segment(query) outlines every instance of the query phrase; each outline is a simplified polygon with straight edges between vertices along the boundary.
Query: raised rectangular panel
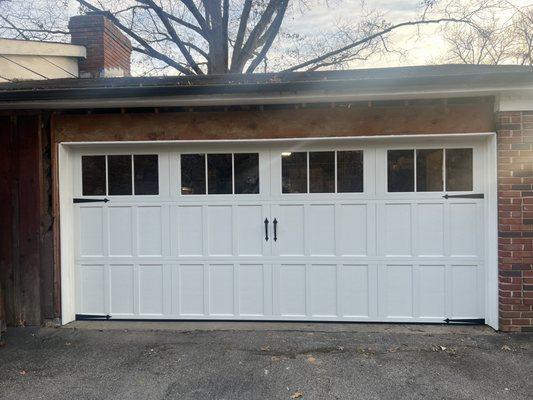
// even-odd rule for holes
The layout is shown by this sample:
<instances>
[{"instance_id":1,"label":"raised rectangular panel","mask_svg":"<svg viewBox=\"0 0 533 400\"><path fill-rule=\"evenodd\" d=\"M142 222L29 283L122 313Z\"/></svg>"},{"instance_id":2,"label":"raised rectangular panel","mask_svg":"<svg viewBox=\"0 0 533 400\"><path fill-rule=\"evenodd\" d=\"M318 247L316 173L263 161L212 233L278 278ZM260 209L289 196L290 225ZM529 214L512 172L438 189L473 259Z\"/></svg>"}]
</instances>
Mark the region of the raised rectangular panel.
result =
<instances>
[{"instance_id":1,"label":"raised rectangular panel","mask_svg":"<svg viewBox=\"0 0 533 400\"><path fill-rule=\"evenodd\" d=\"M210 273L210 315L219 315L230 316L234 315L234 265L218 264L209 265Z\"/></svg>"},{"instance_id":2,"label":"raised rectangular panel","mask_svg":"<svg viewBox=\"0 0 533 400\"><path fill-rule=\"evenodd\" d=\"M79 226L80 238L79 249L81 256L104 256L104 251L103 212L103 207L79 207Z\"/></svg>"},{"instance_id":3,"label":"raised rectangular panel","mask_svg":"<svg viewBox=\"0 0 533 400\"><path fill-rule=\"evenodd\" d=\"M337 316L337 265L321 265L310 265L310 313L314 316L325 316L332 317Z\"/></svg>"},{"instance_id":4,"label":"raised rectangular panel","mask_svg":"<svg viewBox=\"0 0 533 400\"><path fill-rule=\"evenodd\" d=\"M202 264L194 264L190 265L180 265L179 270L179 296L180 314L184 315L195 316L204 315L204 268Z\"/></svg>"},{"instance_id":5,"label":"raised rectangular panel","mask_svg":"<svg viewBox=\"0 0 533 400\"><path fill-rule=\"evenodd\" d=\"M411 255L411 204L385 204L385 216L383 229L385 230L384 240L385 242L385 255L390 256L402 256Z\"/></svg>"},{"instance_id":6,"label":"raised rectangular panel","mask_svg":"<svg viewBox=\"0 0 533 400\"><path fill-rule=\"evenodd\" d=\"M232 241L233 236L232 225L232 206L208 206L208 228L209 236L208 240L209 246L209 255L232 255L233 250Z\"/></svg>"},{"instance_id":7,"label":"raised rectangular panel","mask_svg":"<svg viewBox=\"0 0 533 400\"><path fill-rule=\"evenodd\" d=\"M450 203L450 255L455 256L474 256L477 254L476 245L476 238L477 234L476 227L476 220L478 216L475 203Z\"/></svg>"},{"instance_id":8,"label":"raised rectangular panel","mask_svg":"<svg viewBox=\"0 0 533 400\"><path fill-rule=\"evenodd\" d=\"M337 219L340 223L340 236L338 239L340 242L340 251L341 255L350 256L361 256L367 254L367 205L363 204L344 204L340 206L340 218Z\"/></svg>"},{"instance_id":9,"label":"raised rectangular panel","mask_svg":"<svg viewBox=\"0 0 533 400\"><path fill-rule=\"evenodd\" d=\"M236 208L237 212L238 250L238 255L262 255L263 251L264 231L263 205L243 205Z\"/></svg>"},{"instance_id":10,"label":"raised rectangular panel","mask_svg":"<svg viewBox=\"0 0 533 400\"><path fill-rule=\"evenodd\" d=\"M420 317L444 317L445 315L446 289L445 274L445 265L420 265L419 270L419 309Z\"/></svg>"},{"instance_id":11,"label":"raised rectangular panel","mask_svg":"<svg viewBox=\"0 0 533 400\"><path fill-rule=\"evenodd\" d=\"M140 256L162 256L162 225L161 206L138 206L138 252Z\"/></svg>"},{"instance_id":12,"label":"raised rectangular panel","mask_svg":"<svg viewBox=\"0 0 533 400\"><path fill-rule=\"evenodd\" d=\"M80 302L79 313L84 314L90 314L105 315L105 292L104 265L79 265L77 272L79 274L80 290L79 296Z\"/></svg>"},{"instance_id":13,"label":"raised rectangular panel","mask_svg":"<svg viewBox=\"0 0 533 400\"><path fill-rule=\"evenodd\" d=\"M134 314L134 269L133 265L110 265L110 310L111 314Z\"/></svg>"},{"instance_id":14,"label":"raised rectangular panel","mask_svg":"<svg viewBox=\"0 0 533 400\"><path fill-rule=\"evenodd\" d=\"M304 255L304 205L279 205L279 216L276 216L278 221L278 231L279 249L280 255Z\"/></svg>"},{"instance_id":15,"label":"raised rectangular panel","mask_svg":"<svg viewBox=\"0 0 533 400\"><path fill-rule=\"evenodd\" d=\"M109 252L110 256L133 256L132 243L132 208L128 206L126 207L109 207Z\"/></svg>"},{"instance_id":16,"label":"raised rectangular panel","mask_svg":"<svg viewBox=\"0 0 533 400\"><path fill-rule=\"evenodd\" d=\"M140 314L163 314L163 267L160 265L139 265L139 308Z\"/></svg>"},{"instance_id":17,"label":"raised rectangular panel","mask_svg":"<svg viewBox=\"0 0 533 400\"><path fill-rule=\"evenodd\" d=\"M412 265L388 265L384 267L385 277L385 281L383 297L385 300L385 316L393 318L412 317L413 315L413 301L412 278Z\"/></svg>"},{"instance_id":18,"label":"raised rectangular panel","mask_svg":"<svg viewBox=\"0 0 533 400\"><path fill-rule=\"evenodd\" d=\"M478 266L472 265L451 265L452 277L452 314L453 318L474 318L479 317L478 302L479 297L478 280Z\"/></svg>"},{"instance_id":19,"label":"raised rectangular panel","mask_svg":"<svg viewBox=\"0 0 533 400\"><path fill-rule=\"evenodd\" d=\"M369 314L369 308L368 265L341 265L341 272L340 286L341 294L341 303L340 312L343 317L367 317Z\"/></svg>"},{"instance_id":20,"label":"raised rectangular panel","mask_svg":"<svg viewBox=\"0 0 533 400\"><path fill-rule=\"evenodd\" d=\"M248 264L239 265L239 314L242 316L259 316L264 315L264 292L265 288L264 275L264 266L260 264L256 265Z\"/></svg>"},{"instance_id":21,"label":"raised rectangular panel","mask_svg":"<svg viewBox=\"0 0 533 400\"><path fill-rule=\"evenodd\" d=\"M444 216L443 212L444 208L444 204L418 204L417 208L418 212L417 231L417 249L418 255L425 256L436 256L444 254Z\"/></svg>"},{"instance_id":22,"label":"raised rectangular panel","mask_svg":"<svg viewBox=\"0 0 533 400\"><path fill-rule=\"evenodd\" d=\"M309 241L309 250L311 255L335 255L335 209L334 205L322 205L314 204L309 206L309 229L308 233Z\"/></svg>"},{"instance_id":23,"label":"raised rectangular panel","mask_svg":"<svg viewBox=\"0 0 533 400\"><path fill-rule=\"evenodd\" d=\"M203 254L203 225L202 206L180 206L178 209L178 243L179 241L178 250L180 255L189 256L199 256Z\"/></svg>"},{"instance_id":24,"label":"raised rectangular panel","mask_svg":"<svg viewBox=\"0 0 533 400\"><path fill-rule=\"evenodd\" d=\"M288 264L279 266L279 302L280 314L283 316L306 316L306 265L300 265Z\"/></svg>"}]
</instances>

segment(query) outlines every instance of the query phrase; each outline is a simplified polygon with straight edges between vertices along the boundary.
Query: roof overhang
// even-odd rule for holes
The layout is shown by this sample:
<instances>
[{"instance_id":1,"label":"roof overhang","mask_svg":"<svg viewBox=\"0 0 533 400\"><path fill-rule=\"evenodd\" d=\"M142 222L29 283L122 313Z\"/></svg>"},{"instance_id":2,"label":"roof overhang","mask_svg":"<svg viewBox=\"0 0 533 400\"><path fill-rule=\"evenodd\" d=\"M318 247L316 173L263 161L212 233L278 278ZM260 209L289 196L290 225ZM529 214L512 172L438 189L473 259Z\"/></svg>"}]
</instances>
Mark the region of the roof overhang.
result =
<instances>
[{"instance_id":1,"label":"roof overhang","mask_svg":"<svg viewBox=\"0 0 533 400\"><path fill-rule=\"evenodd\" d=\"M282 104L392 100L493 96L507 103L503 108L514 106L529 107L528 103L533 97L533 68L509 66L498 67L456 66L418 67L306 73L271 74L259 74L251 76L156 78L124 78L92 80L74 79L55 82L37 82L34 87L24 82L0 86L0 109L69 109L94 108L167 107L227 106L238 105Z\"/></svg>"}]
</instances>

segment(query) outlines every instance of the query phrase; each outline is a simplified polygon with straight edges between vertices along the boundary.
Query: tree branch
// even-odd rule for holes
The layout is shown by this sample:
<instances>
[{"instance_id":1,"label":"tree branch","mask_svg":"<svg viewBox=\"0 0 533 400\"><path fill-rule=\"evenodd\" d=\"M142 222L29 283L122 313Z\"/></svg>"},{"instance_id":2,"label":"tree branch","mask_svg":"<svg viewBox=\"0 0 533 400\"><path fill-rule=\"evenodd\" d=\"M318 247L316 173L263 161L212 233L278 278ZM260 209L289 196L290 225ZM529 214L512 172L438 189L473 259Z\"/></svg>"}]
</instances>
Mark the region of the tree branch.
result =
<instances>
[{"instance_id":1,"label":"tree branch","mask_svg":"<svg viewBox=\"0 0 533 400\"><path fill-rule=\"evenodd\" d=\"M441 18L437 19L414 21L408 21L393 25L387 28L338 49L331 51L320 56L296 65L284 70L283 72L295 71L300 69L320 62L326 60L331 57L354 48L400 28L408 26L414 26L434 24L439 24L444 22L465 23L469 23L469 21L465 19L449 18Z\"/></svg>"},{"instance_id":2,"label":"tree branch","mask_svg":"<svg viewBox=\"0 0 533 400\"><path fill-rule=\"evenodd\" d=\"M261 50L254 60L251 62L246 71L246 73L252 73L257 67L265 58L272 45L274 40L278 34L286 11L288 4L288 0L282 0L276 16L265 34L265 41L263 46Z\"/></svg>"},{"instance_id":3,"label":"tree branch","mask_svg":"<svg viewBox=\"0 0 533 400\"><path fill-rule=\"evenodd\" d=\"M199 76L204 74L193 58L190 53L177 34L172 24L163 11L153 0L137 0L150 6L151 8L157 15L167 30L172 39L179 49L185 58L188 64Z\"/></svg>"},{"instance_id":4,"label":"tree branch","mask_svg":"<svg viewBox=\"0 0 533 400\"><path fill-rule=\"evenodd\" d=\"M237 34L233 49L230 71L235 72L234 69L240 56L241 52L247 25L251 9L252 4L252 0L245 0L239 23L238 31Z\"/></svg>"}]
</instances>

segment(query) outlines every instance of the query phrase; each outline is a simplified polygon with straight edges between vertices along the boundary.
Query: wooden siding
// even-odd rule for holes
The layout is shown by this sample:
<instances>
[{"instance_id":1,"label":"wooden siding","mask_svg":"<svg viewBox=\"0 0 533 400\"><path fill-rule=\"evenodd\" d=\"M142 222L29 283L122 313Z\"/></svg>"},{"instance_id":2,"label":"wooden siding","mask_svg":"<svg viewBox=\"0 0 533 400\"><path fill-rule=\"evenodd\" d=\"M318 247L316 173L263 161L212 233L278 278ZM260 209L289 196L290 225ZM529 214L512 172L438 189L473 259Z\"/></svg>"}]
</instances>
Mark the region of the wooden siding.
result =
<instances>
[{"instance_id":1,"label":"wooden siding","mask_svg":"<svg viewBox=\"0 0 533 400\"><path fill-rule=\"evenodd\" d=\"M54 115L55 137L60 142L161 140L205 140L325 137L381 135L470 133L494 131L493 103L490 101L471 104L449 104L443 103L413 106L322 108L294 108L255 110L151 113L75 115Z\"/></svg>"},{"instance_id":2,"label":"wooden siding","mask_svg":"<svg viewBox=\"0 0 533 400\"><path fill-rule=\"evenodd\" d=\"M53 247L49 207L50 197L47 189L50 185L49 175L48 146L49 141L47 131L42 126L43 117L39 115L0 116L0 199L2 206L0 213L0 279L3 283L7 323L12 325L39 324L45 319L54 318L52 280L53 282Z\"/></svg>"}]
</instances>

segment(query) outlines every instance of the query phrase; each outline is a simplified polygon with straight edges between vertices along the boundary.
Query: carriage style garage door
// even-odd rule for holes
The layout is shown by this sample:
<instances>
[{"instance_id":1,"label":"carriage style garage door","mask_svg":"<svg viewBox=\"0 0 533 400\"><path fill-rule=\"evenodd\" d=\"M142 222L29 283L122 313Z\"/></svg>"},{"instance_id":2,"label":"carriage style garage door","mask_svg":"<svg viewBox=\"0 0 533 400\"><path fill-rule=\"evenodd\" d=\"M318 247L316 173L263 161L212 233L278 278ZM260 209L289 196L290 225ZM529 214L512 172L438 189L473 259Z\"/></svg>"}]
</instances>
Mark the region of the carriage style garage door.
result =
<instances>
[{"instance_id":1,"label":"carriage style garage door","mask_svg":"<svg viewBox=\"0 0 533 400\"><path fill-rule=\"evenodd\" d=\"M144 144L116 147L84 147L75 152L74 184L76 313L82 315L108 315L114 318L161 319L234 319L441 322L446 318L484 318L484 178L484 153L480 142L441 138L437 140L353 141L320 141L304 144L294 142L214 144Z\"/></svg>"}]
</instances>

